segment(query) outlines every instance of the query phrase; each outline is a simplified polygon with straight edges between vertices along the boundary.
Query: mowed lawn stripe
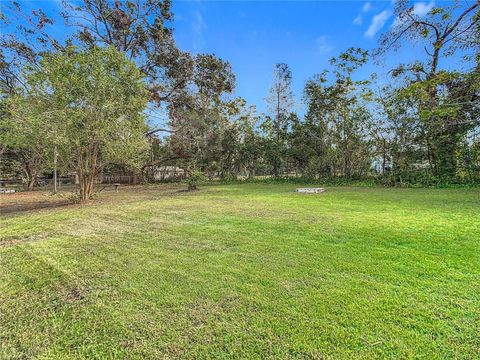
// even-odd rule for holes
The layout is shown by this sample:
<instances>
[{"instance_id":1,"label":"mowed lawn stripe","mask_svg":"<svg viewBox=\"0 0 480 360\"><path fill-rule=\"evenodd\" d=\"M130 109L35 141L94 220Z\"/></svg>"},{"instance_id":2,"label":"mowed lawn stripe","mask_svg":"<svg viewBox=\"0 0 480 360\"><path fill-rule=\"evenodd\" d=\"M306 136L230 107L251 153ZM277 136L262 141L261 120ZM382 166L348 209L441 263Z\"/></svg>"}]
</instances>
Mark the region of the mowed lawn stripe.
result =
<instances>
[{"instance_id":1,"label":"mowed lawn stripe","mask_svg":"<svg viewBox=\"0 0 480 360\"><path fill-rule=\"evenodd\" d=\"M0 332L1 358L218 358L415 358L474 358L480 356L480 201L478 190L353 188L330 188L322 195L296 195L291 185L243 184L205 186L198 192L177 194L175 186L156 186L122 189L121 193L105 192L91 205L54 208L3 215L0 231L0 289Z\"/></svg>"}]
</instances>

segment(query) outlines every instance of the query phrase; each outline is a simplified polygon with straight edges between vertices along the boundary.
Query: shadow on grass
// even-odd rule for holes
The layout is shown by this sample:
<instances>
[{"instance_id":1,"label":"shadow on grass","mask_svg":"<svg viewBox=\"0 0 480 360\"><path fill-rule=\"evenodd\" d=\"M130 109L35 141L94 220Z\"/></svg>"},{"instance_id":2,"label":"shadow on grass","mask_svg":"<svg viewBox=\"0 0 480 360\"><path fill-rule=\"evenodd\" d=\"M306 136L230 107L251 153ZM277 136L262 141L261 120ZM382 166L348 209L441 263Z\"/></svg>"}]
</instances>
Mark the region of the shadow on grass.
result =
<instances>
[{"instance_id":1,"label":"shadow on grass","mask_svg":"<svg viewBox=\"0 0 480 360\"><path fill-rule=\"evenodd\" d=\"M0 215L15 215L37 210L62 208L77 205L68 198L68 194L72 194L68 190L74 189L73 187L61 189L60 196L52 196L50 191L41 190L30 192L18 192L11 194L4 194L0 195ZM96 190L96 196L89 204L126 204L133 202L141 201L142 199L149 200L167 196L174 196L182 193L186 195L195 193L199 190L191 190L180 188L184 186L177 184L158 184L160 185L147 186L143 185L133 186L126 185L121 187L117 194L110 185Z\"/></svg>"},{"instance_id":2,"label":"shadow on grass","mask_svg":"<svg viewBox=\"0 0 480 360\"><path fill-rule=\"evenodd\" d=\"M9 214L9 215L31 211L52 208L66 207L73 204L69 199L38 199L38 196L36 196L32 199L27 199L26 196L18 194L14 194L10 195L3 195L0 202L0 215Z\"/></svg>"}]
</instances>

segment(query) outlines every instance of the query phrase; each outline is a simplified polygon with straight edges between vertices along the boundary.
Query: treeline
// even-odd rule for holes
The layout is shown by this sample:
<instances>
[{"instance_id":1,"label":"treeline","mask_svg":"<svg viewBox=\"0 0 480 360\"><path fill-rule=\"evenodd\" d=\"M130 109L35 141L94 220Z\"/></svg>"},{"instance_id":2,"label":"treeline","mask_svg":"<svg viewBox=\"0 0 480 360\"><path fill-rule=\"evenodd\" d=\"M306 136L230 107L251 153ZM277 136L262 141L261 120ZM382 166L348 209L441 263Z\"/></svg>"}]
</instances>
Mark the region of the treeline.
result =
<instances>
[{"instance_id":1,"label":"treeline","mask_svg":"<svg viewBox=\"0 0 480 360\"><path fill-rule=\"evenodd\" d=\"M46 14L40 9L27 14L18 3L12 2L2 18L6 30L1 38L0 69L1 99L0 106L0 172L22 176L28 188L33 188L39 175L55 169L63 173L75 172L80 178L81 199L91 198L95 178L101 173L129 170L145 181L151 180L156 168L168 165L180 166L194 179L200 174L227 179L268 175L277 178L294 176L309 179L363 179L372 177L389 185L457 183L480 183L480 4L476 2L435 7L425 16L419 16L408 1L396 1L394 24L381 38L377 49L372 53L352 47L331 60L329 68L306 81L301 101L306 111L296 114L291 87L292 73L287 64L276 64L270 92L267 96L267 114L259 114L241 98L231 98L235 85L235 76L229 63L210 54L191 55L178 49L173 37L170 1L126 1L84 0L75 5L65 3L62 14ZM423 47L426 53L418 60L389 69L387 79L374 74L362 77L364 64L372 61L381 62L387 54L411 44ZM60 15L67 30L62 39L54 37L49 28ZM448 56L459 64L453 71L442 66ZM166 118L165 125L157 128L148 124ZM21 23L8 23L15 18L29 18Z\"/></svg>"},{"instance_id":2,"label":"treeline","mask_svg":"<svg viewBox=\"0 0 480 360\"><path fill-rule=\"evenodd\" d=\"M352 47L330 61L331 67L308 80L305 84L302 101L307 111L301 116L294 112L294 101L291 89L292 73L287 64L275 65L273 80L267 99L267 114L257 115L254 108L247 106L243 100L225 101L199 92L199 107L179 109L179 119L171 122L173 133L162 141L158 140L152 155L154 164L179 164L185 167L194 166L212 177L234 179L240 176L252 178L256 175L269 175L276 178L296 176L308 179L358 179L373 178L382 183L394 186L414 184L430 185L480 182L480 27L478 2L467 5L457 3L448 7L435 7L424 17L417 16L408 2L398 1L395 8L396 23L381 37L379 47L372 53ZM411 42L424 46L425 52L422 58L407 64L400 64L389 70L387 79L379 79L375 73L363 78L359 77L360 69L369 61L381 62L387 53L406 46ZM455 70L447 70L439 66L450 56L458 62Z\"/></svg>"}]
</instances>

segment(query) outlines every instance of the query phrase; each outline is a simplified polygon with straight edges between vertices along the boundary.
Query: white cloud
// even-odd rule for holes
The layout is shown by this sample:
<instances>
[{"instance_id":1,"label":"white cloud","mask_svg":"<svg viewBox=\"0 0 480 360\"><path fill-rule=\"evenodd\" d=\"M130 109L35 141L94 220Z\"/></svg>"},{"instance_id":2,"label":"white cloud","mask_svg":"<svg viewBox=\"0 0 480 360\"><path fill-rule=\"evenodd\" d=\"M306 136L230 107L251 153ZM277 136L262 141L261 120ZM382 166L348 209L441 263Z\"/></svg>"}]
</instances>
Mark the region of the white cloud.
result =
<instances>
[{"instance_id":1,"label":"white cloud","mask_svg":"<svg viewBox=\"0 0 480 360\"><path fill-rule=\"evenodd\" d=\"M363 17L362 14L360 14L353 20L353 24L356 25L362 25L363 21Z\"/></svg>"},{"instance_id":2,"label":"white cloud","mask_svg":"<svg viewBox=\"0 0 480 360\"><path fill-rule=\"evenodd\" d=\"M416 17L422 18L428 14L432 9L435 5L435 1L430 1L429 3L423 2L418 2L414 4L412 10L412 14L418 16ZM396 17L392 25L392 27L394 27L401 26L403 22L401 18L397 17Z\"/></svg>"},{"instance_id":3,"label":"white cloud","mask_svg":"<svg viewBox=\"0 0 480 360\"><path fill-rule=\"evenodd\" d=\"M191 25L192 27L192 32L193 34L192 38L193 42L193 47L195 50L199 50L204 44L204 40L203 31L207 29L207 26L200 11L195 11L194 14L194 19Z\"/></svg>"},{"instance_id":4,"label":"white cloud","mask_svg":"<svg viewBox=\"0 0 480 360\"><path fill-rule=\"evenodd\" d=\"M363 6L360 12L357 16L353 21L353 24L356 25L362 25L363 23L363 13L367 13L368 12L373 8L370 2L366 2Z\"/></svg>"},{"instance_id":5,"label":"white cloud","mask_svg":"<svg viewBox=\"0 0 480 360\"><path fill-rule=\"evenodd\" d=\"M390 11L386 10L385 10L374 16L371 22L369 27L365 33L364 35L368 38L373 38L376 34L378 31L382 29L386 22L391 16L391 15Z\"/></svg>"},{"instance_id":6,"label":"white cloud","mask_svg":"<svg viewBox=\"0 0 480 360\"><path fill-rule=\"evenodd\" d=\"M372 8L372 6L370 2L366 2L363 6L362 8L362 12L367 12L371 10Z\"/></svg>"},{"instance_id":7,"label":"white cloud","mask_svg":"<svg viewBox=\"0 0 480 360\"><path fill-rule=\"evenodd\" d=\"M324 35L324 36L317 37L316 42L316 46L319 53L322 54L329 53L333 49L331 45L329 44L328 39L329 37Z\"/></svg>"},{"instance_id":8,"label":"white cloud","mask_svg":"<svg viewBox=\"0 0 480 360\"><path fill-rule=\"evenodd\" d=\"M422 17L426 16L432 9L435 5L435 1L431 1L427 4L426 2L418 2L414 4L412 14Z\"/></svg>"}]
</instances>

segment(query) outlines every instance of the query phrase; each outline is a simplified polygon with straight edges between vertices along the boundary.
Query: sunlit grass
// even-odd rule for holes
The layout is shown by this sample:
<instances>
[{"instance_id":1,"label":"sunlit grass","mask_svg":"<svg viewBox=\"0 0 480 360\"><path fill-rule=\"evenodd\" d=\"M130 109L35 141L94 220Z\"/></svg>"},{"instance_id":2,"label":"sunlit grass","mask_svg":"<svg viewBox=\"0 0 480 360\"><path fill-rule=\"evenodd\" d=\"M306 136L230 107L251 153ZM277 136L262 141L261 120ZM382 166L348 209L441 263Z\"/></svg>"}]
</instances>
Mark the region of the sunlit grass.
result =
<instances>
[{"instance_id":1,"label":"sunlit grass","mask_svg":"<svg viewBox=\"0 0 480 360\"><path fill-rule=\"evenodd\" d=\"M294 194L292 185L209 185L194 193L179 193L174 185L122 189L119 193L105 192L92 204L9 212L0 216L0 301L0 358L10 359L35 357L44 359L95 358L363 358L381 357L402 358L478 358L480 354L480 198L478 190L353 188L329 188L327 193L319 195Z\"/></svg>"}]
</instances>

